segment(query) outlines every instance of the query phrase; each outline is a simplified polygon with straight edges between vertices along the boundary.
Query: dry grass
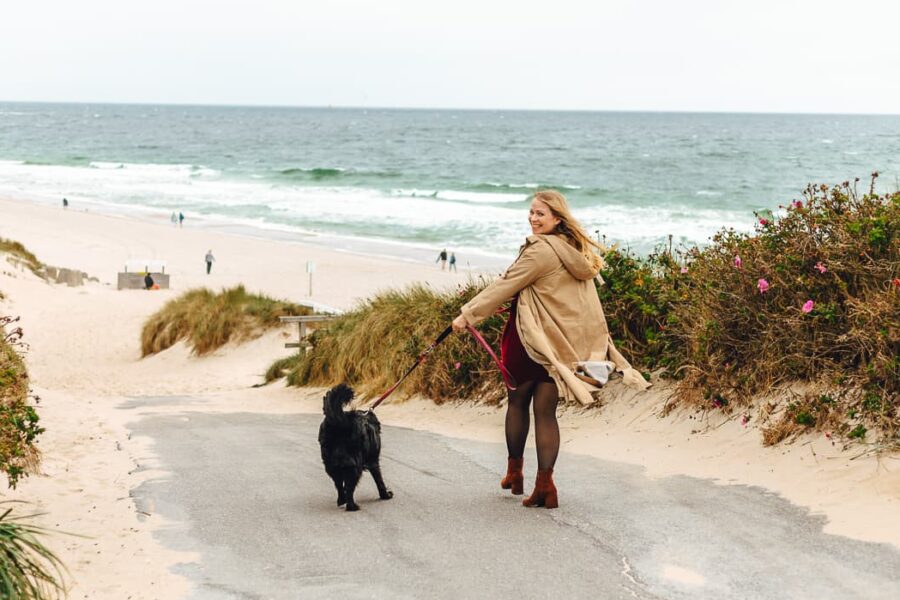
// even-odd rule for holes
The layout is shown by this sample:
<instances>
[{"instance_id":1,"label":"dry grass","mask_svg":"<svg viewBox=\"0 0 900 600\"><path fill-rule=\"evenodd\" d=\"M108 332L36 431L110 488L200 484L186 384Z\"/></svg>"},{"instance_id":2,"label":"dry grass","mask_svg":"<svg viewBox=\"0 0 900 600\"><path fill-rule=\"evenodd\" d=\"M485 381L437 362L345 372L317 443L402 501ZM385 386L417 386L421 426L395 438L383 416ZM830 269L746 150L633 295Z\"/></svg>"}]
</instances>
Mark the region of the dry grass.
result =
<instances>
[{"instance_id":1,"label":"dry grass","mask_svg":"<svg viewBox=\"0 0 900 600\"><path fill-rule=\"evenodd\" d=\"M0 237L0 253L6 253L16 257L22 261L33 273L38 274L44 266L36 257L36 256L25 248L21 243Z\"/></svg>"},{"instance_id":2,"label":"dry grass","mask_svg":"<svg viewBox=\"0 0 900 600\"><path fill-rule=\"evenodd\" d=\"M181 340L185 340L196 355L203 355L223 346L230 341L239 342L255 338L266 330L280 325L278 317L282 316L311 314L312 310L307 307L247 292L242 285L216 293L206 289L191 290L168 302L147 320L142 330L141 339L142 356L147 356L165 350Z\"/></svg>"},{"instance_id":3,"label":"dry grass","mask_svg":"<svg viewBox=\"0 0 900 600\"><path fill-rule=\"evenodd\" d=\"M459 312L460 308L485 285L484 281L471 281L453 292L437 292L423 285L414 285L406 289L384 292L352 312L345 314L309 336L312 347L308 353L280 360L270 368L268 380L288 370L288 383L292 385L329 385L345 382L355 385L362 396L383 392L394 383ZM439 403L455 399L475 397L494 404L505 396L499 375L487 355L470 336L453 335L446 339L410 377L396 394L399 398L416 394L424 395ZM497 348L504 321L498 317L491 317L480 328L489 342Z\"/></svg>"}]
</instances>

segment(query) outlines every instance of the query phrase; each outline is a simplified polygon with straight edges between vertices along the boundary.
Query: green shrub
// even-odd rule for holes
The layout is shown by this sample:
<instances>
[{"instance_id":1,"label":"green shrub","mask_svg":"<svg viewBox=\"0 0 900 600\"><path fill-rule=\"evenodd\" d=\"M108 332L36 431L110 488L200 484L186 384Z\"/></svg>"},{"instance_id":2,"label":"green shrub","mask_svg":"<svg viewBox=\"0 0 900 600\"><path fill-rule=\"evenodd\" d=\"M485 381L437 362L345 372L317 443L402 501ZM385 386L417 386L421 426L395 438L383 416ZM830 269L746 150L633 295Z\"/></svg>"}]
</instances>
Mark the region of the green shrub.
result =
<instances>
[{"instance_id":1,"label":"green shrub","mask_svg":"<svg viewBox=\"0 0 900 600\"><path fill-rule=\"evenodd\" d=\"M762 218L754 234L719 233L708 248L688 251L689 274L685 274L686 298L671 305L673 362L678 363L686 376L678 383L678 398L702 405L705 396L716 393L746 405L754 395L794 381L819 381L852 393L840 394L840 401L893 439L900 425L900 290L893 282L900 268L900 195L859 194L848 181L833 188L808 186L803 199L784 207L783 218Z\"/></svg>"},{"instance_id":2,"label":"green shrub","mask_svg":"<svg viewBox=\"0 0 900 600\"><path fill-rule=\"evenodd\" d=\"M168 302L145 322L141 336L142 356L148 356L169 348L180 340L186 340L195 355L207 354L231 341L239 342L257 337L266 330L280 325L279 316L304 315L312 313L310 308L285 301L275 300L266 296L247 293L243 285L215 293L207 289L190 290Z\"/></svg>"},{"instance_id":3,"label":"green shrub","mask_svg":"<svg viewBox=\"0 0 900 600\"><path fill-rule=\"evenodd\" d=\"M38 414L29 401L29 388L27 370L17 350L22 329L16 328L8 333L6 328L17 321L9 317L0 317L0 471L6 474L9 486L15 488L20 478L35 470L39 462L40 454L36 446L37 437L45 430L38 425L39 419Z\"/></svg>"}]
</instances>

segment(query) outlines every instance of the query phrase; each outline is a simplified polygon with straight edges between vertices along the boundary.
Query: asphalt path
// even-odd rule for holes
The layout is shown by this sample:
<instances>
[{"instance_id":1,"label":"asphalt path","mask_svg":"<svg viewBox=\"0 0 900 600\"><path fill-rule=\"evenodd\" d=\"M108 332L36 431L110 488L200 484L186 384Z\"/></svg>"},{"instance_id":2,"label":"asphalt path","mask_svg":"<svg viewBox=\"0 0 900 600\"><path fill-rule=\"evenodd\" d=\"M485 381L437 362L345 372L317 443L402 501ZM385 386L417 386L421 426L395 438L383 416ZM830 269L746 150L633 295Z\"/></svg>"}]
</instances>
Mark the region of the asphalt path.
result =
<instances>
[{"instance_id":1,"label":"asphalt path","mask_svg":"<svg viewBox=\"0 0 900 600\"><path fill-rule=\"evenodd\" d=\"M183 410L143 417L130 424L133 434L148 437L166 475L146 482L132 492L140 510L173 523L156 534L166 546L200 553L200 561L175 567L195 582L193 600L256 599L466 598L727 599L900 599L900 553L890 545L866 543L822 533L824 520L762 489L685 477L647 478L638 467L562 453L555 478L560 492L560 509L524 508L520 499L498 488L506 464L504 447L400 428L384 427L382 468L395 498L381 502L370 476L365 474L355 496L362 510L350 514L336 507L334 489L321 464L317 439L319 416L197 412ZM173 403L173 399L134 399L126 408ZM534 460L526 456L526 493L534 479Z\"/></svg>"}]
</instances>

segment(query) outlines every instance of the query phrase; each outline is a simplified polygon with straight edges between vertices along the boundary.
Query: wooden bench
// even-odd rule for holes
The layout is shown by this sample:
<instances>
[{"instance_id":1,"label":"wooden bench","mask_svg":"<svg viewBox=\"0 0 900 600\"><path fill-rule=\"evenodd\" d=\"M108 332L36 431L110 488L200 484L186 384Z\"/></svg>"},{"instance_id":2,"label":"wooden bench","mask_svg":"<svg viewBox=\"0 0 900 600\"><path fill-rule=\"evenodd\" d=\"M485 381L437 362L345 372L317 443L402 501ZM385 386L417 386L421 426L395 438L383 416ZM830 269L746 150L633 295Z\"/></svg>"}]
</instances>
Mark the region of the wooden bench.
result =
<instances>
[{"instance_id":1,"label":"wooden bench","mask_svg":"<svg viewBox=\"0 0 900 600\"><path fill-rule=\"evenodd\" d=\"M337 315L323 315L284 316L278 318L283 323L298 323L299 329L299 341L295 343L291 342L285 344L285 348L304 348L308 346L303 342L309 332L308 323L318 323L330 321L335 319Z\"/></svg>"}]
</instances>

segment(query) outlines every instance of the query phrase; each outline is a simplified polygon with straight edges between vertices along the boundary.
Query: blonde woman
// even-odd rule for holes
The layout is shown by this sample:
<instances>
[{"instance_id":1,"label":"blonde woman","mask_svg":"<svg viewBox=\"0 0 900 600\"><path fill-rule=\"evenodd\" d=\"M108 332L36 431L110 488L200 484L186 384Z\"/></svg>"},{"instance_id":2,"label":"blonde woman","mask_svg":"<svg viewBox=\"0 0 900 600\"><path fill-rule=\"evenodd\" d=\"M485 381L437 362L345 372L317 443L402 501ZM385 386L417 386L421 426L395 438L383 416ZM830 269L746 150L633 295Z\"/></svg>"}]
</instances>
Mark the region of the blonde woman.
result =
<instances>
[{"instance_id":1,"label":"blonde woman","mask_svg":"<svg viewBox=\"0 0 900 600\"><path fill-rule=\"evenodd\" d=\"M529 408L533 406L538 469L534 492L522 502L526 506L558 507L558 495L552 476L560 445L560 438L556 412L559 398L591 404L598 382L576 371L579 362L607 363L622 371L625 383L644 390L649 384L629 364L616 349L609 335L606 320L593 282L601 267L599 248L572 215L565 197L557 191L549 190L535 193L530 204L529 221L533 235L527 237L516 260L505 273L464 306L452 324L455 331L462 331L492 315L501 304L513 300L501 344L502 362L517 381L517 389L509 391L505 427L508 455L508 472L501 482L502 489L511 489L513 494L524 494L523 455L530 424Z\"/></svg>"}]
</instances>

